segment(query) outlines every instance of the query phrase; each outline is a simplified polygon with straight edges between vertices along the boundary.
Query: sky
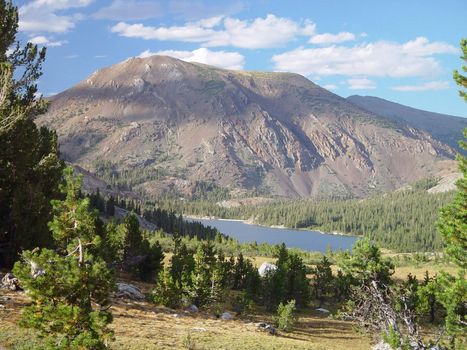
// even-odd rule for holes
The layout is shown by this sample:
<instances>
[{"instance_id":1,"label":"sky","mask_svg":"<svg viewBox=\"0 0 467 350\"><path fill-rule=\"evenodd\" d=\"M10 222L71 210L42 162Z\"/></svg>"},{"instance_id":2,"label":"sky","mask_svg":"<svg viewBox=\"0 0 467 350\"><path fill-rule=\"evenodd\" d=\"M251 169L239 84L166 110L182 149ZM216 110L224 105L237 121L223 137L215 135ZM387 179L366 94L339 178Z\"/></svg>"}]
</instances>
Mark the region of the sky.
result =
<instances>
[{"instance_id":1,"label":"sky","mask_svg":"<svg viewBox=\"0 0 467 350\"><path fill-rule=\"evenodd\" d=\"M47 47L47 57L38 89L47 97L71 87L98 69L115 64L130 57L161 54L229 69L294 72L304 75L315 83L341 96L360 95L375 96L417 108L442 113L467 117L467 105L458 95L458 88L452 80L452 71L461 67L463 63L459 46L460 39L467 36L465 17L467 10L467 0L249 0L159 0L25 0L13 2L19 9L19 40Z\"/></svg>"}]
</instances>

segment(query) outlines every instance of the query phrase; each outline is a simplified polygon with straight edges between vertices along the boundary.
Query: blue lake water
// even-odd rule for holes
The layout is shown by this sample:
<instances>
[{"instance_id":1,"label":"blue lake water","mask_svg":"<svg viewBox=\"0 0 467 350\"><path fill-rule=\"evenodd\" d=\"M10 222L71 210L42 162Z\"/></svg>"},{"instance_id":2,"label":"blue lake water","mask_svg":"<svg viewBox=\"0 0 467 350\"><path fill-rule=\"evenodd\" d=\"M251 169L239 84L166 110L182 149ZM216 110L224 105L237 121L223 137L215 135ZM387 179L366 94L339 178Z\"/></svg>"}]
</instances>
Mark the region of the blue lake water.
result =
<instances>
[{"instance_id":1,"label":"blue lake water","mask_svg":"<svg viewBox=\"0 0 467 350\"><path fill-rule=\"evenodd\" d=\"M292 247L299 248L310 251L314 251L325 252L328 247L334 250L346 250L350 249L357 239L357 237L331 234L325 234L315 231L274 228L247 224L241 221L227 220L203 219L192 219L216 228L221 232L241 242L251 242L275 244L285 243L287 247Z\"/></svg>"}]
</instances>

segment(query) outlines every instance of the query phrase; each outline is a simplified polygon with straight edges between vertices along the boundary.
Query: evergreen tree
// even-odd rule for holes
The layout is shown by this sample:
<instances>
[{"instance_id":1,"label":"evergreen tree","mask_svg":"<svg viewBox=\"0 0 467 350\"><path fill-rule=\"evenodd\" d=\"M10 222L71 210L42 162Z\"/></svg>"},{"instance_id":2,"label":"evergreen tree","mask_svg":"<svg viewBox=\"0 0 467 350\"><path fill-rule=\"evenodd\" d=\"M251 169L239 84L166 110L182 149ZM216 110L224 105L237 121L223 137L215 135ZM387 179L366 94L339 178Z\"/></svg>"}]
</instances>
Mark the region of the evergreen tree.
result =
<instances>
[{"instance_id":1,"label":"evergreen tree","mask_svg":"<svg viewBox=\"0 0 467 350\"><path fill-rule=\"evenodd\" d=\"M285 296L285 300L295 300L297 306L304 306L308 303L309 299L310 292L309 281L306 275L306 267L301 258L297 254L293 253L288 253L288 261L286 273L286 281L285 285L286 289Z\"/></svg>"},{"instance_id":2,"label":"evergreen tree","mask_svg":"<svg viewBox=\"0 0 467 350\"><path fill-rule=\"evenodd\" d=\"M80 199L78 196L81 180L73 178L72 171L68 168L65 172L66 183L62 188L67 197L63 201L53 201L54 216L50 226L59 251L44 249L37 251L24 251L21 261L15 263L14 272L31 298L31 305L24 309L21 324L27 327L36 328L49 339L50 347L54 349L103 349L113 335L107 325L112 321L112 314L107 310L110 303L110 293L114 286L113 275L100 255L102 240L95 232L96 212L90 211L89 199Z\"/></svg>"},{"instance_id":3,"label":"evergreen tree","mask_svg":"<svg viewBox=\"0 0 467 350\"><path fill-rule=\"evenodd\" d=\"M184 286L185 287L191 286L191 276L195 266L195 262L193 258L193 254L188 250L185 244L181 242L181 238L177 236L173 236L174 243L174 247L173 254L171 259L170 274L174 282L178 285L180 289Z\"/></svg>"},{"instance_id":4,"label":"evergreen tree","mask_svg":"<svg viewBox=\"0 0 467 350\"><path fill-rule=\"evenodd\" d=\"M445 323L445 328L449 337L448 344L453 349L464 349L466 344L467 308L466 302L467 298L467 281L465 277L467 262L467 158L459 153L457 158L462 177L456 182L457 190L454 200L448 205L441 210L438 225L438 230L442 234L445 247L445 255L451 260L460 268L457 277L452 276L444 272L434 281L434 292L437 299L444 308L446 312ZM456 71L454 77L457 83L465 88L467 79ZM462 58L466 62L467 44L467 40L463 39L460 44L464 54ZM467 150L467 144L466 140L461 140L460 144L463 149ZM467 96L463 90L460 93L467 102ZM467 140L467 127L464 131L464 136ZM466 71L465 65L462 70Z\"/></svg>"},{"instance_id":5,"label":"evergreen tree","mask_svg":"<svg viewBox=\"0 0 467 350\"><path fill-rule=\"evenodd\" d=\"M417 307L417 311L421 314L428 314L430 323L434 323L436 314L436 310L439 308L439 304L436 298L436 286L435 282L437 276L431 277L426 270L423 281L421 282L417 292L419 302Z\"/></svg>"},{"instance_id":6,"label":"evergreen tree","mask_svg":"<svg viewBox=\"0 0 467 350\"><path fill-rule=\"evenodd\" d=\"M466 76L461 74L458 70L454 70L453 77L455 81L461 88L466 89L467 87L467 78ZM467 60L467 39L465 38L461 40L460 44L463 55L461 58L464 62L464 64ZM465 101L467 101L467 92L461 89L459 92L460 96L464 98ZM465 64L462 68L463 72L467 72L467 67Z\"/></svg>"},{"instance_id":7,"label":"evergreen tree","mask_svg":"<svg viewBox=\"0 0 467 350\"><path fill-rule=\"evenodd\" d=\"M322 259L318 262L313 270L314 277L312 286L315 298L320 302L320 308L324 300L325 296L330 292L334 282L331 268L331 264L328 258L324 254Z\"/></svg>"},{"instance_id":8,"label":"evergreen tree","mask_svg":"<svg viewBox=\"0 0 467 350\"><path fill-rule=\"evenodd\" d=\"M181 306L182 299L183 295L183 291L179 283L176 282L168 269L164 269L160 271L160 272L156 281L156 285L152 293L152 299L155 303L160 304L172 308L177 308Z\"/></svg>"},{"instance_id":9,"label":"evergreen tree","mask_svg":"<svg viewBox=\"0 0 467 350\"><path fill-rule=\"evenodd\" d=\"M218 290L217 289L216 282L213 278L214 267L216 260L214 248L211 241L200 243L194 256L194 268L192 273L191 282L192 284L189 289L189 296L194 304L199 307L203 306L211 302L217 295Z\"/></svg>"},{"instance_id":10,"label":"evergreen tree","mask_svg":"<svg viewBox=\"0 0 467 350\"><path fill-rule=\"evenodd\" d=\"M283 331L287 332L291 331L296 321L295 315L294 314L296 310L295 300L291 300L285 304L281 302L278 306L277 311L276 324L278 328Z\"/></svg>"},{"instance_id":11,"label":"evergreen tree","mask_svg":"<svg viewBox=\"0 0 467 350\"><path fill-rule=\"evenodd\" d=\"M138 219L134 214L130 214L125 217L122 229L123 229L123 259L126 260L141 253L141 249L143 238Z\"/></svg>"},{"instance_id":12,"label":"evergreen tree","mask_svg":"<svg viewBox=\"0 0 467 350\"><path fill-rule=\"evenodd\" d=\"M382 258L380 249L365 238L357 241L353 247L350 255L346 254L339 263L343 272L349 274L354 280L354 285L367 285L375 281L380 286L386 286L392 284L391 276L394 272L394 265L387 259Z\"/></svg>"},{"instance_id":13,"label":"evergreen tree","mask_svg":"<svg viewBox=\"0 0 467 350\"><path fill-rule=\"evenodd\" d=\"M144 257L142 261L137 265L137 269L138 275L140 279L147 282L154 281L160 270L163 269L163 264L164 254L161 246L158 240L152 246L147 240L143 240L142 244L141 253Z\"/></svg>"},{"instance_id":14,"label":"evergreen tree","mask_svg":"<svg viewBox=\"0 0 467 350\"><path fill-rule=\"evenodd\" d=\"M454 200L448 205L441 210L439 219L437 224L439 231L442 235L445 246L445 252L448 257L459 266L464 269L467 267L467 158L459 153L457 158L462 177L456 182L457 190ZM462 148L467 150L467 127L464 131L464 136L466 140L459 142Z\"/></svg>"},{"instance_id":15,"label":"evergreen tree","mask_svg":"<svg viewBox=\"0 0 467 350\"><path fill-rule=\"evenodd\" d=\"M40 98L36 98L37 87L35 83L41 75L41 67L45 57L45 49L38 50L37 46L29 43L23 48L16 40L18 25L18 11L11 1L0 0L0 178L0 265L11 265L16 260L19 251L36 247L48 246L52 245L52 238L46 224L51 218L51 199L59 196L58 186L60 182L64 165L59 159L56 133L44 128L37 128L33 121L34 117L46 111L46 103Z\"/></svg>"},{"instance_id":16,"label":"evergreen tree","mask_svg":"<svg viewBox=\"0 0 467 350\"><path fill-rule=\"evenodd\" d=\"M107 201L105 206L106 210L106 215L110 217L113 217L115 214L115 200L113 196L110 196L110 197Z\"/></svg>"}]
</instances>

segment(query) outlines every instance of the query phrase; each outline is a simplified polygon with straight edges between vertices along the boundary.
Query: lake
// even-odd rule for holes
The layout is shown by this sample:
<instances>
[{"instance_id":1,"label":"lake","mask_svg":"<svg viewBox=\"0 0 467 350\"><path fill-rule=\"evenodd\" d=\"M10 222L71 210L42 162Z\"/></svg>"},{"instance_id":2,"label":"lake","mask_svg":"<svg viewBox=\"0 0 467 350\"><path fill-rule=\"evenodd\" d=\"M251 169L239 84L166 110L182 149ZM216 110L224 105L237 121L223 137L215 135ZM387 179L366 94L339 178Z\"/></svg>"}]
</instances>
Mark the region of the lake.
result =
<instances>
[{"instance_id":1,"label":"lake","mask_svg":"<svg viewBox=\"0 0 467 350\"><path fill-rule=\"evenodd\" d=\"M328 247L334 250L349 250L358 238L354 236L347 236L331 234L324 234L316 231L288 229L282 228L273 228L247 224L241 221L233 220L203 219L191 219L216 228L221 232L241 242L251 242L275 244L285 243L287 247L292 247L299 248L310 251L314 251L325 252Z\"/></svg>"}]
</instances>

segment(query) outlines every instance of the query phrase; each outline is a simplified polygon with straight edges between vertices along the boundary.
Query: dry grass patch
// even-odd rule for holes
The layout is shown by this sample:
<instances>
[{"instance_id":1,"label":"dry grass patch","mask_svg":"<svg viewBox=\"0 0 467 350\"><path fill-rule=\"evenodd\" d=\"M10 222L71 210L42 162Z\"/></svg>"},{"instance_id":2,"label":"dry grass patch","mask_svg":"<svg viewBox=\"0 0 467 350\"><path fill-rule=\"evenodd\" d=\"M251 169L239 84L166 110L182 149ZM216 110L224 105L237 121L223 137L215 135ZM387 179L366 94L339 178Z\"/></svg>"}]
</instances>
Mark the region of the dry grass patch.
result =
<instances>
[{"instance_id":1,"label":"dry grass patch","mask_svg":"<svg viewBox=\"0 0 467 350\"><path fill-rule=\"evenodd\" d=\"M144 350L177 349L218 350L290 349L343 350L353 349L358 350L370 350L370 339L354 332L350 322L331 320L310 309L299 313L297 325L293 332L272 336L257 329L255 322L264 322L272 323L272 315L259 312L250 318L237 318L231 321L220 320L207 313L187 314L180 310L176 311L144 302L135 302L127 300L115 300L111 310L115 318L112 327L115 332L115 341L111 344L113 349ZM20 309L28 303L27 297L22 293L0 290L0 300L3 307L0 307L0 348L11 349L40 349L41 342L33 331L22 329L17 325Z\"/></svg>"}]
</instances>

